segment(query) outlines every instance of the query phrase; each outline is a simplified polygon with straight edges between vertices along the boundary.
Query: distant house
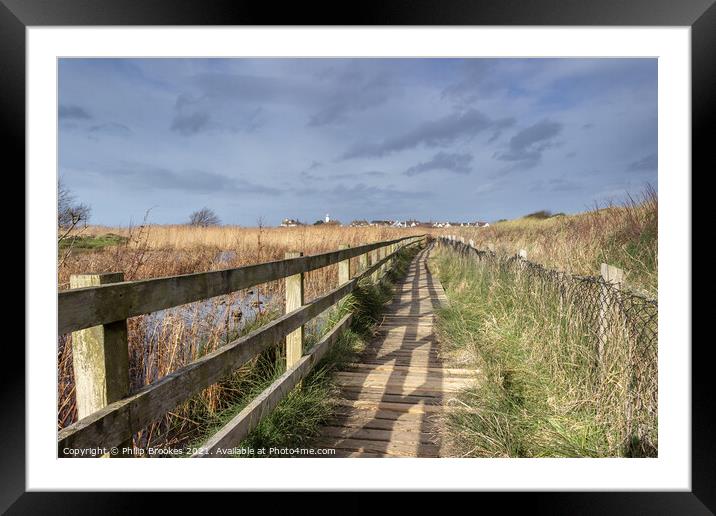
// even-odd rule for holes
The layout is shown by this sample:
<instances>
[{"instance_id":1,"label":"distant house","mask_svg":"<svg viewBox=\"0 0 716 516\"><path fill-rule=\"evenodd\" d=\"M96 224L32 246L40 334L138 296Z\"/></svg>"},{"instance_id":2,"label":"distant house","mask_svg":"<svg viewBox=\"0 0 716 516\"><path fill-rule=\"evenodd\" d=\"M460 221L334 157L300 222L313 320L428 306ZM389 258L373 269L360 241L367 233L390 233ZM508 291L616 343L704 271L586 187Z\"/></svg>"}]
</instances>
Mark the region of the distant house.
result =
<instances>
[{"instance_id":1,"label":"distant house","mask_svg":"<svg viewBox=\"0 0 716 516\"><path fill-rule=\"evenodd\" d=\"M366 220L353 220L350 225L352 227L365 227L370 225L368 221Z\"/></svg>"},{"instance_id":2,"label":"distant house","mask_svg":"<svg viewBox=\"0 0 716 516\"><path fill-rule=\"evenodd\" d=\"M280 225L282 227L295 227L299 226L304 225L304 224L296 219L286 218L285 218Z\"/></svg>"},{"instance_id":3,"label":"distant house","mask_svg":"<svg viewBox=\"0 0 716 516\"><path fill-rule=\"evenodd\" d=\"M490 223L481 221L477 221L472 224L475 227L489 227Z\"/></svg>"},{"instance_id":4,"label":"distant house","mask_svg":"<svg viewBox=\"0 0 716 516\"><path fill-rule=\"evenodd\" d=\"M385 220L373 220L370 222L370 226L391 226L393 223L393 221Z\"/></svg>"}]
</instances>

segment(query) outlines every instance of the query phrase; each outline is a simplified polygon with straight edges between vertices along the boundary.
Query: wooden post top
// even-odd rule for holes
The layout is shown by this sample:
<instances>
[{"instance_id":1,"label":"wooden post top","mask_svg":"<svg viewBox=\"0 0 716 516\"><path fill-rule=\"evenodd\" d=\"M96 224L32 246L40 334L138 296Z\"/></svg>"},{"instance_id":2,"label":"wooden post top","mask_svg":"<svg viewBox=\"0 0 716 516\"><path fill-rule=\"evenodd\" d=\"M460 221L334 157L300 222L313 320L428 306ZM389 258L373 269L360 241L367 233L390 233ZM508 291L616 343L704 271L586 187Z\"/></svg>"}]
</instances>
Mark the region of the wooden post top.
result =
<instances>
[{"instance_id":1,"label":"wooden post top","mask_svg":"<svg viewBox=\"0 0 716 516\"><path fill-rule=\"evenodd\" d=\"M623 270L605 263L601 263L601 276L605 281L605 282L617 285L622 285L624 277L624 272Z\"/></svg>"},{"instance_id":2,"label":"wooden post top","mask_svg":"<svg viewBox=\"0 0 716 516\"><path fill-rule=\"evenodd\" d=\"M103 273L95 273L73 274L70 277L70 288L80 288L94 286L98 286L107 284L123 282L124 280L124 272L107 272Z\"/></svg>"}]
</instances>

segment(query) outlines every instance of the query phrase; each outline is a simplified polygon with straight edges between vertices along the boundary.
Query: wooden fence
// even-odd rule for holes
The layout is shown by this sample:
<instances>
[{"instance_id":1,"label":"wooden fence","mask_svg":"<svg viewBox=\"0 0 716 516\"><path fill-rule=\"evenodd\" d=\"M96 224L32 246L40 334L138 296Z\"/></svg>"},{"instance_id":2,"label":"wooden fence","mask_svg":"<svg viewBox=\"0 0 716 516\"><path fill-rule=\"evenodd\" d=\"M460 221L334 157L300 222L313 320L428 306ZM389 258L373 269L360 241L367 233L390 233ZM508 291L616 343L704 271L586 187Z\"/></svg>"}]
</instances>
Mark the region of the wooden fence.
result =
<instances>
[{"instance_id":1,"label":"wooden fence","mask_svg":"<svg viewBox=\"0 0 716 516\"><path fill-rule=\"evenodd\" d=\"M224 270L126 282L119 273L74 276L70 290L58 292L58 335L72 332L74 378L79 420L58 433L58 453L59 457L100 455L123 456L122 449L129 446L133 435L180 404L223 378L282 339L286 338L287 371L210 439L194 456L211 456L217 449L238 444L314 366L351 322L351 314L346 316L305 355L303 355L303 325L339 302L353 290L363 278L380 279L400 249L424 242L426 234L379 242L310 256L290 252L283 260ZM286 282L286 314L251 333L233 341L133 393L128 393L128 369L127 318L145 314L222 295L283 278ZM338 287L304 305L303 274L333 264L339 264ZM351 271L351 258L358 257L358 272Z\"/></svg>"}]
</instances>

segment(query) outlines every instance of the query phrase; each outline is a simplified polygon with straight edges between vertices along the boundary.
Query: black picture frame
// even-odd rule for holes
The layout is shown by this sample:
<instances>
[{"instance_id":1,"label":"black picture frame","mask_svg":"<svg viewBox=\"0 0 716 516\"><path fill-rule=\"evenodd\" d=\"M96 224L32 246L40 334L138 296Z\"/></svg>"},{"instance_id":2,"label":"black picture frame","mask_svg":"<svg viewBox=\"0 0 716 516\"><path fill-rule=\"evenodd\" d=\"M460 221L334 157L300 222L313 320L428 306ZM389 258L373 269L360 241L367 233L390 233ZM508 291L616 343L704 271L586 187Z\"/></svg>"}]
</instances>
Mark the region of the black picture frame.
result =
<instances>
[{"instance_id":1,"label":"black picture frame","mask_svg":"<svg viewBox=\"0 0 716 516\"><path fill-rule=\"evenodd\" d=\"M370 3L268 3L244 1L152 0L0 0L0 120L5 164L11 156L18 169L25 167L25 30L31 26L192 25L436 25L470 26L474 25L631 26L690 26L692 33L692 167L705 167L712 155L716 83L716 6L712 0L484 0L395 0ZM710 380L712 366L707 356L712 337L692 345L692 492L526 493L482 494L486 497L509 497L511 502L524 501L530 504L530 512L557 514L643 513L648 514L713 514L716 510L716 428L711 422L715 407ZM0 429L2 448L0 455L0 511L8 510L9 514L42 513L65 514L121 514L136 510L139 494L25 492L25 351L9 338L5 343L5 366L1 375L0 406L5 414ZM180 505L186 509L187 497L175 492L170 496L162 495L165 511ZM371 507L363 501L348 505L355 509ZM223 500L215 499L211 504L216 511Z\"/></svg>"}]
</instances>

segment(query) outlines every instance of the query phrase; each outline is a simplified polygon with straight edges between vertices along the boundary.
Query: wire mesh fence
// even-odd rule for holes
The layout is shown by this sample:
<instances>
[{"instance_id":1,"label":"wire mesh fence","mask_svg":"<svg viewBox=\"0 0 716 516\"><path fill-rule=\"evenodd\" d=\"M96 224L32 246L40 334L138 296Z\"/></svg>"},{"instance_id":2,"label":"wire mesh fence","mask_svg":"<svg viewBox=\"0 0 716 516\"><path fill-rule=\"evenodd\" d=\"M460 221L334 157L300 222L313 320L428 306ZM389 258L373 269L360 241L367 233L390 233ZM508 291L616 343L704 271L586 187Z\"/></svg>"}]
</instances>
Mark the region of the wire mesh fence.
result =
<instances>
[{"instance_id":1,"label":"wire mesh fence","mask_svg":"<svg viewBox=\"0 0 716 516\"><path fill-rule=\"evenodd\" d=\"M602 276L579 276L552 269L526 259L523 253L514 256L498 255L494 251L476 249L473 242L466 243L454 237L440 239L441 243L497 274L506 275L519 282L521 290L532 300L535 307L543 307L546 316L557 317L564 330L572 339L577 338L588 348L590 379L588 387L597 393L601 399L610 398L610 402L619 404L621 415L621 452L627 456L651 457L657 455L658 369L658 300L625 287L621 280L621 270L602 265Z\"/></svg>"}]
</instances>

